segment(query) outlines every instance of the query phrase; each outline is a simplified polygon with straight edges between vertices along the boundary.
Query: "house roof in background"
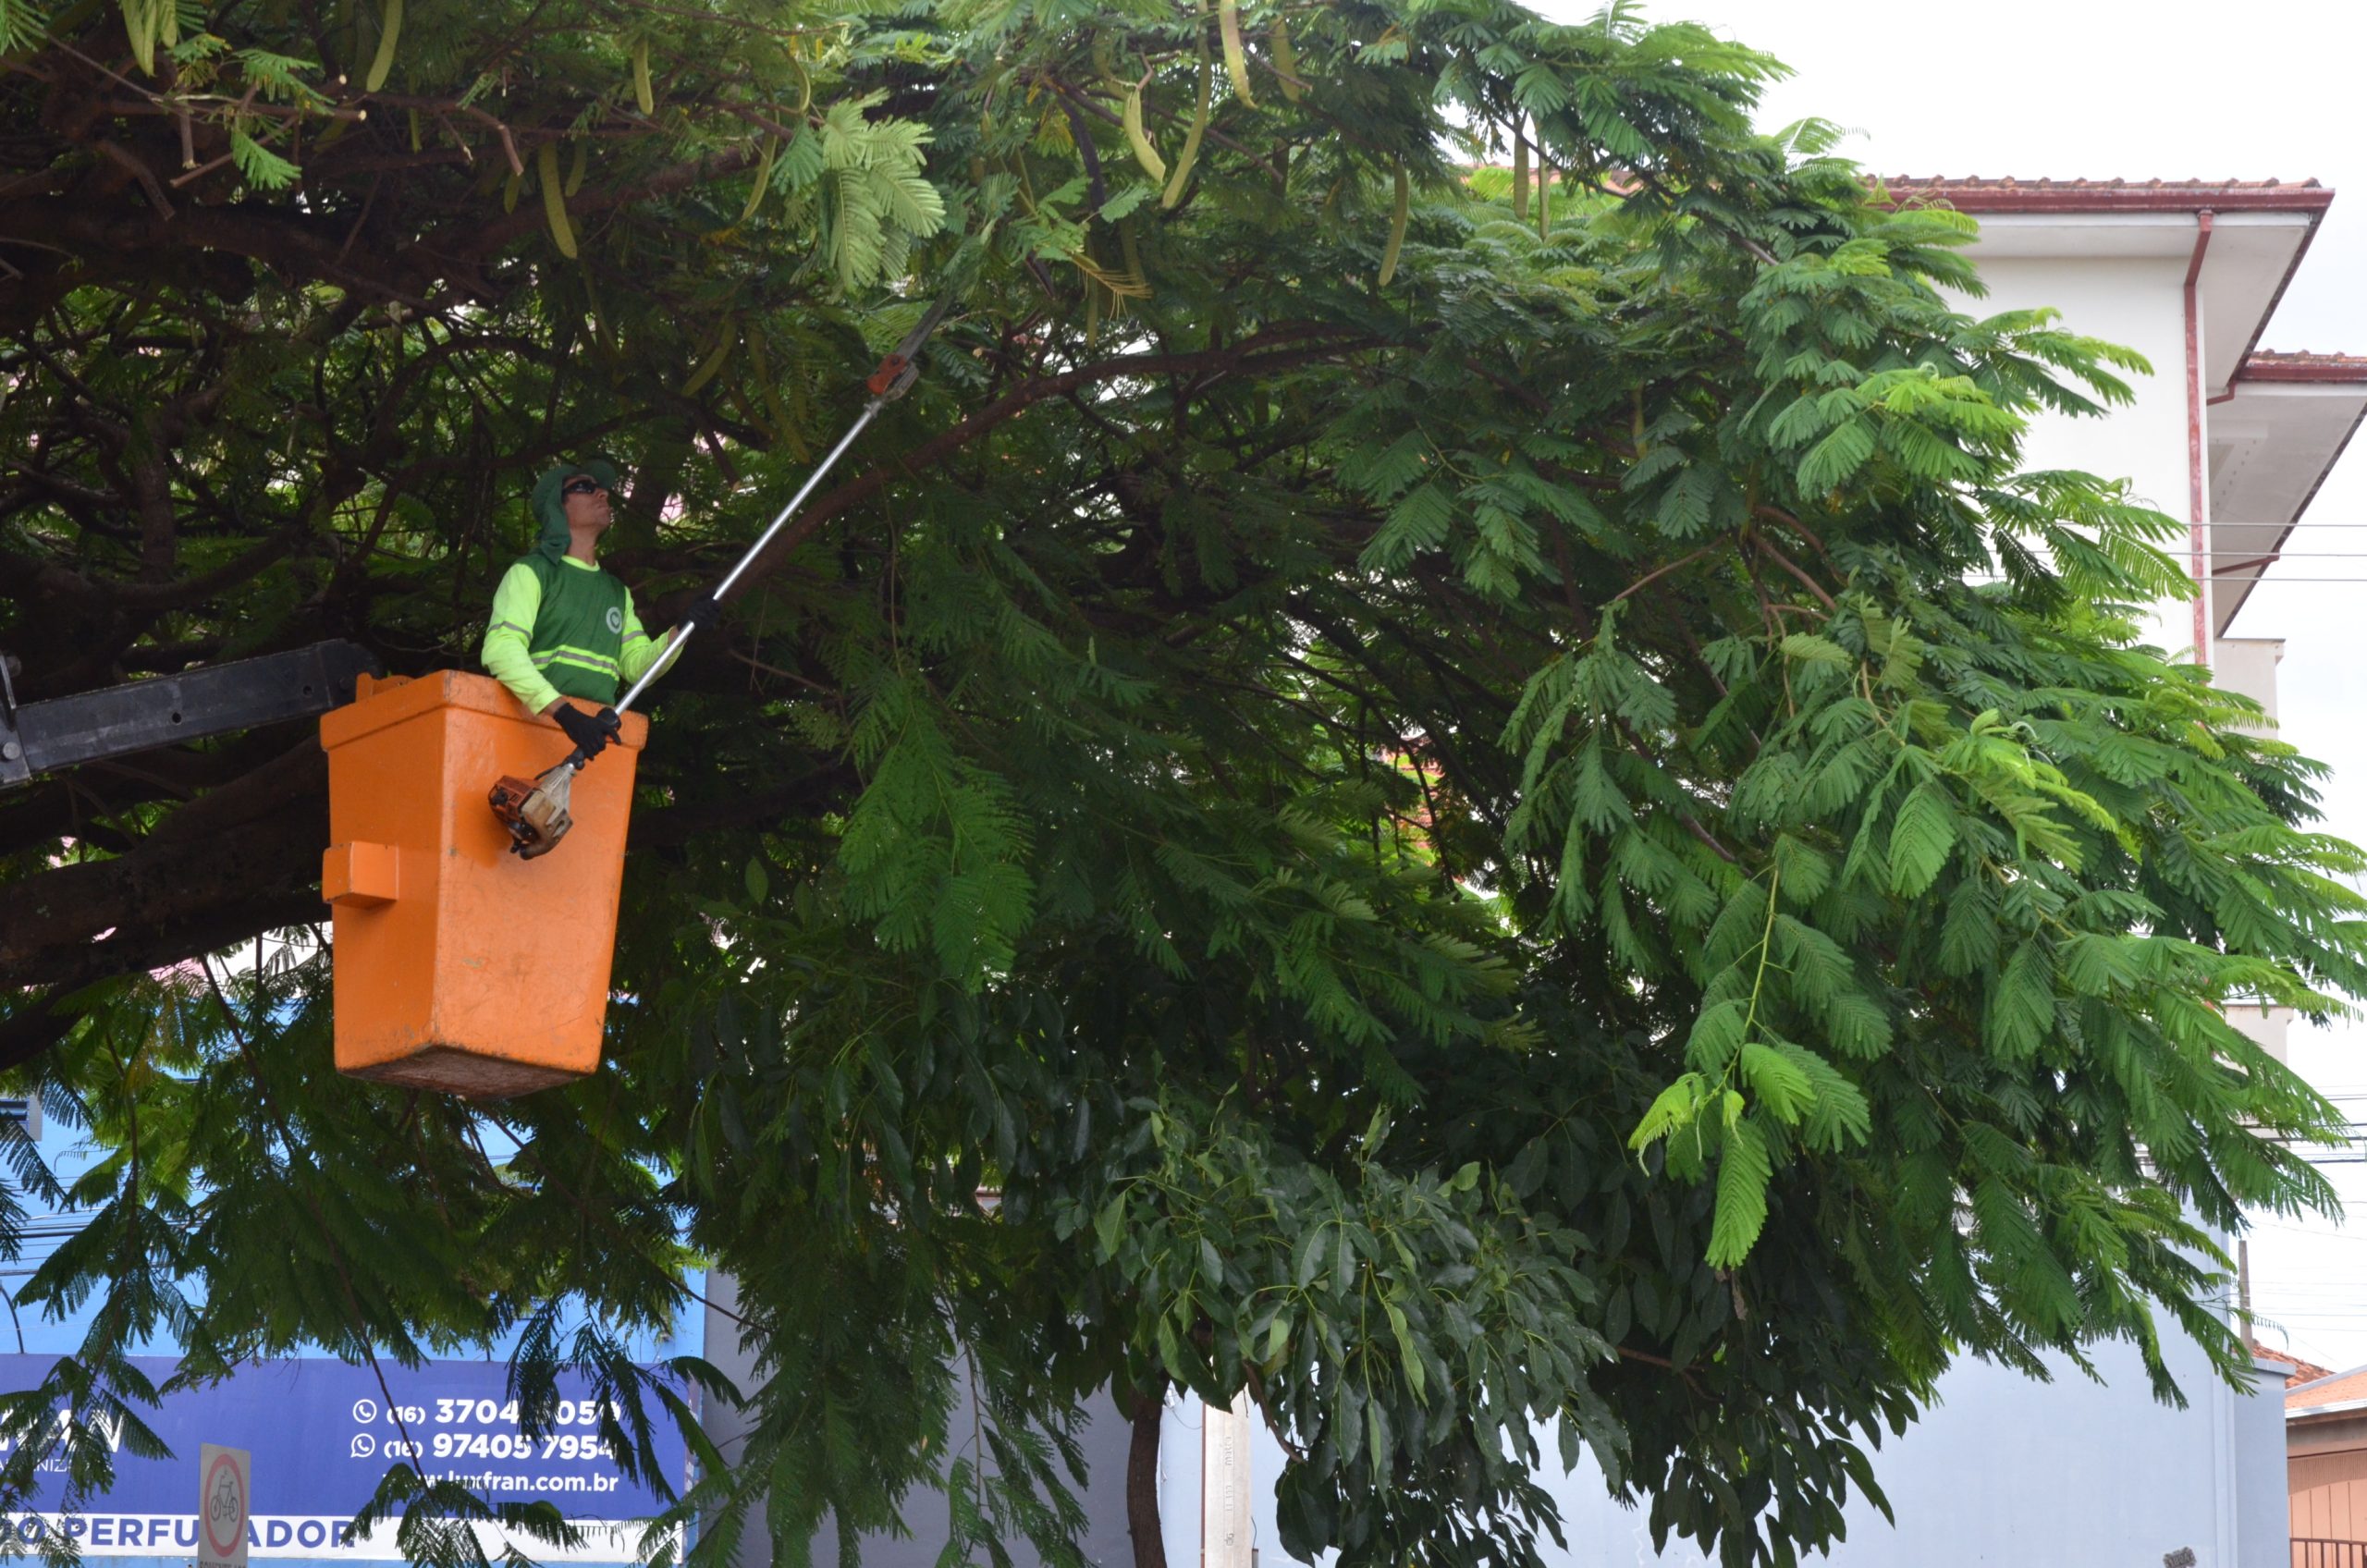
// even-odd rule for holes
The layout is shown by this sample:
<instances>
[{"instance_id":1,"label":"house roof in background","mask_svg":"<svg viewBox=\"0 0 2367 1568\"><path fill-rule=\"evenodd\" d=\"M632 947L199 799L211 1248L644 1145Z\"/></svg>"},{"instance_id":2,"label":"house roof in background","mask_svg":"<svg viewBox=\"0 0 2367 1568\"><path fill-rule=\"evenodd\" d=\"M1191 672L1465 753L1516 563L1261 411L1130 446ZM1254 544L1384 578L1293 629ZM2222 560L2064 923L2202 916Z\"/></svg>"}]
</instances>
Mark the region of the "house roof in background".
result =
<instances>
[{"instance_id":1,"label":"house roof in background","mask_svg":"<svg viewBox=\"0 0 2367 1568\"><path fill-rule=\"evenodd\" d=\"M2325 1411L2332 1407L2357 1407L2367 1403L2367 1365L2300 1384L2287 1386L2286 1407L2288 1419Z\"/></svg>"},{"instance_id":2,"label":"house roof in background","mask_svg":"<svg viewBox=\"0 0 2367 1568\"><path fill-rule=\"evenodd\" d=\"M1880 195L1894 206L1941 205L1964 213L1982 222L1974 249L1980 258L2125 261L2135 256L2189 263L2201 290L2205 392L2215 400L2236 385L2337 193L2316 179L2103 179L1933 175L1892 177L1875 182Z\"/></svg>"},{"instance_id":3,"label":"house roof in background","mask_svg":"<svg viewBox=\"0 0 2367 1568\"><path fill-rule=\"evenodd\" d=\"M2208 427L2214 630L2224 636L2258 583L2309 525L2302 520L2332 470L2367 418L2367 355L2254 349L2209 418ZM2313 544L2310 551L2341 547Z\"/></svg>"},{"instance_id":4,"label":"house roof in background","mask_svg":"<svg viewBox=\"0 0 2367 1568\"><path fill-rule=\"evenodd\" d=\"M1893 201L1941 201L1968 213L2111 213L2115 212L2262 211L2317 214L2330 205L2336 192L2312 178L2294 182L2273 178L2257 180L2034 178L1974 177L1901 177L1881 180Z\"/></svg>"},{"instance_id":5,"label":"house roof in background","mask_svg":"<svg viewBox=\"0 0 2367 1568\"><path fill-rule=\"evenodd\" d=\"M2143 263L2182 266L2198 299L2203 393L2215 410L2208 421L2214 631L2224 636L2266 570L2282 557L2295 526L2367 412L2367 355L2260 349L2260 340L2337 193L2316 179L2025 178L2017 177L1901 176L1879 181L1880 193L1894 206L1944 205L1979 219L1978 260Z\"/></svg>"},{"instance_id":6,"label":"house roof in background","mask_svg":"<svg viewBox=\"0 0 2367 1568\"><path fill-rule=\"evenodd\" d=\"M2274 1363L2293 1368L2285 1381L2287 1390L2335 1376L2332 1369L2321 1366L2288 1353L2254 1345L2251 1351L2256 1360Z\"/></svg>"},{"instance_id":7,"label":"house roof in background","mask_svg":"<svg viewBox=\"0 0 2367 1568\"><path fill-rule=\"evenodd\" d=\"M2367 355L2307 351L2255 349L2238 374L2239 380L2309 383L2348 383L2367 382Z\"/></svg>"}]
</instances>

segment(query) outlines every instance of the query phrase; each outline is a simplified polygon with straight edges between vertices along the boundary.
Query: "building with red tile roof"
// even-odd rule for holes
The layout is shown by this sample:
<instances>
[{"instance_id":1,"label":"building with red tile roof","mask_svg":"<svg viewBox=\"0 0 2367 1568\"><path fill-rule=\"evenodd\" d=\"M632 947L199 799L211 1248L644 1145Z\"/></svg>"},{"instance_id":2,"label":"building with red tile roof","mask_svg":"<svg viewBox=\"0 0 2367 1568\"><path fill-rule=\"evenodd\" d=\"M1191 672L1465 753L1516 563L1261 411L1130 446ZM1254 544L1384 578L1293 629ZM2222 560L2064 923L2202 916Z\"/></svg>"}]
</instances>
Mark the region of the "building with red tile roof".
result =
<instances>
[{"instance_id":1,"label":"building with red tile roof","mask_svg":"<svg viewBox=\"0 0 2367 1568\"><path fill-rule=\"evenodd\" d=\"M2295 528L2367 410L2367 356L2270 350L2259 344L2336 194L2317 180L2058 178L1899 176L1876 182L1897 205L1944 205L1977 217L1981 230L1972 251L1997 303L2059 306L2070 328L2139 348L2156 371L2127 414L2115 414L2110 435L2075 422L2060 431L2065 445L2126 460L2066 462L2093 472L2128 472L2146 501L2189 522L2185 556L2206 590L2172 642L2208 662L2256 584L2286 554ZM2274 658L2251 675L2273 677Z\"/></svg>"},{"instance_id":2,"label":"building with red tile roof","mask_svg":"<svg viewBox=\"0 0 2367 1568\"><path fill-rule=\"evenodd\" d=\"M2336 1543L2354 1548L2357 1558L2367 1559L2367 1366L2290 1385L2286 1393L2286 1440L2291 1536L2298 1542Z\"/></svg>"},{"instance_id":3,"label":"building with red tile roof","mask_svg":"<svg viewBox=\"0 0 2367 1568\"><path fill-rule=\"evenodd\" d=\"M2291 1367L2286 1378L2286 1388L2290 1390L2301 1385L2335 1376L2332 1370L2285 1352L2275 1351L2254 1345L2253 1354L2256 1360Z\"/></svg>"}]
</instances>

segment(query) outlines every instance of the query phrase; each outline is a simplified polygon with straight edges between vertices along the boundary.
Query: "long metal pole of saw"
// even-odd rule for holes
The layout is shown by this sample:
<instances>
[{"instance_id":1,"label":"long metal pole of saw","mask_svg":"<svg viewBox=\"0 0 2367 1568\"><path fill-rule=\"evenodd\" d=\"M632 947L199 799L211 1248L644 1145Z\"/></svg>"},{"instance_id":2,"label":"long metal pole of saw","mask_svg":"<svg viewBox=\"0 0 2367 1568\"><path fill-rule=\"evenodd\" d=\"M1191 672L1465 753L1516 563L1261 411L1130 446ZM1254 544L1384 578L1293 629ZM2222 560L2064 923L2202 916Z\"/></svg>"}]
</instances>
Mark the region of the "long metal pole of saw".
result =
<instances>
[{"instance_id":1,"label":"long metal pole of saw","mask_svg":"<svg viewBox=\"0 0 2367 1568\"><path fill-rule=\"evenodd\" d=\"M718 603L801 508L842 455L887 404L899 399L918 375L920 351L951 307L954 296L950 291L937 300L903 340L883 360L867 383L873 395L860 415L765 531L713 591L708 601ZM675 660L697 626L695 615L681 622L664 655L628 691L613 708L619 715L629 710L649 683Z\"/></svg>"},{"instance_id":2,"label":"long metal pole of saw","mask_svg":"<svg viewBox=\"0 0 2367 1568\"><path fill-rule=\"evenodd\" d=\"M803 506L842 455L892 398L888 392L874 396L852 424L755 542L714 589L712 597L719 601ZM637 698L666 668L672 664L698 624L694 617L683 620L663 656L650 667L614 706L619 715L630 710Z\"/></svg>"}]
</instances>

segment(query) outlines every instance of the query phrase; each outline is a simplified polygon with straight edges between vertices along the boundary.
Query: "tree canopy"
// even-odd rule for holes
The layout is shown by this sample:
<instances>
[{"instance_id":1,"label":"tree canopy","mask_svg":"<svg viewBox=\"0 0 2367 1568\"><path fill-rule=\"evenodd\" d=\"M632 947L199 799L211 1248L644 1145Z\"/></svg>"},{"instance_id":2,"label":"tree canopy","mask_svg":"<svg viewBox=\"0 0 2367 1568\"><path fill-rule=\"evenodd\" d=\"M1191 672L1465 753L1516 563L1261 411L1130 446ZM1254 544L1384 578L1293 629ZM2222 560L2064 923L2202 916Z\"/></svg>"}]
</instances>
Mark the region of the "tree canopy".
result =
<instances>
[{"instance_id":1,"label":"tree canopy","mask_svg":"<svg viewBox=\"0 0 2367 1568\"><path fill-rule=\"evenodd\" d=\"M827 1517L848 1544L941 1488L972 1560L1073 1562L1076 1413L1112 1395L1136 1420L1138 1480L1167 1390L1252 1398L1285 1449L1281 1544L1354 1564L1531 1562L1554 1517L1536 1468L1588 1452L1654 1522L1743 1564L1821 1546L1957 1357L2023 1367L2131 1340L2171 1399L2160 1335L2190 1333L2231 1378L2244 1353L2209 1302L2239 1213L2332 1201L2288 1142L2325 1135L2335 1113L2222 1016L2239 997L2328 1014L2364 991L2355 849L2313 831L2315 766L2261 730L2258 710L2140 643L2135 607L2185 590L2159 516L2112 478L2022 468L2029 419L2108 410L2142 363L2038 312L1978 314L1963 217L1887 202L1812 124L1770 135L1749 120L1771 59L1624 7L1564 27L1502 0L1162 3L401 0L0 0L0 635L30 700L342 635L405 673L471 665L493 581L533 537L523 496L547 460L602 450L631 475L609 560L659 627L736 554L857 409L861 374L943 288L956 296L916 391L878 423L656 698L628 867L607 1065L582 1086L476 1106L338 1079L328 1064L322 757L304 726L81 768L0 800L0 1057L110 1154L67 1194L18 1146L19 1183L93 1211L20 1299L103 1306L47 1391L138 1420L137 1345L179 1346L185 1378L307 1343L361 1361L512 1342L527 1400L571 1364L619 1392L628 1454L672 1396L629 1364L630 1336L693 1308L692 1265L727 1268L763 1360L747 1452L682 1501L708 1562L754 1529L797 1562ZM427 1558L466 1555L427 1525L488 1506L397 1469L385 1488ZM104 1485L105 1449L65 1430L78 1485ZM958 1383L978 1396L977 1439L947 1430Z\"/></svg>"}]
</instances>

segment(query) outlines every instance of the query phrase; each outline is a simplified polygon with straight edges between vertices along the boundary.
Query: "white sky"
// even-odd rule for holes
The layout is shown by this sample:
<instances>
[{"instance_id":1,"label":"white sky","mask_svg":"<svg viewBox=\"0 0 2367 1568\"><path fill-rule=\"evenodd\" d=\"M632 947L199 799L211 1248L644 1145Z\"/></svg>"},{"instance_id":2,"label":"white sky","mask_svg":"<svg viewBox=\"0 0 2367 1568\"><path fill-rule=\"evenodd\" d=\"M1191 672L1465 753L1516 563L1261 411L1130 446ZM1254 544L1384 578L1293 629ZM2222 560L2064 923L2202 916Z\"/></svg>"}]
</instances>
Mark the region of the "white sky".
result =
<instances>
[{"instance_id":1,"label":"white sky","mask_svg":"<svg viewBox=\"0 0 2367 1568\"><path fill-rule=\"evenodd\" d=\"M2367 55L2367 6L2312 0L2258 0L2235 7L2165 0L2143 6L2103 0L1984 0L1980 6L1923 6L1864 0L1647 0L1648 18L1696 20L1782 59L1797 73L1767 95L1760 123L1772 127L1814 115L1852 129L1846 153L1882 175L2318 179L2340 192L2262 342L2263 349L2367 351L2367 117L2361 115L2359 73ZM2278 682L2285 738L2336 769L2326 800L2330 831L2367 842L2367 696L2359 674L2367 584L2367 435L2336 467L2287 548L2354 554L2283 560L2252 594L2230 633L2287 640ZM2263 1222L2250 1240L2254 1309L2264 1320L2260 1339L2340 1370L2367 1362L2367 1164L2329 1167L2355 1218L2349 1224ZM2367 1025L2293 1031L2291 1061L2360 1120L2367 1120ZM1576 21L1596 13L1596 0L1531 0L1548 14Z\"/></svg>"}]
</instances>

